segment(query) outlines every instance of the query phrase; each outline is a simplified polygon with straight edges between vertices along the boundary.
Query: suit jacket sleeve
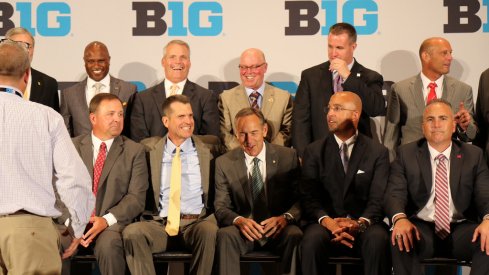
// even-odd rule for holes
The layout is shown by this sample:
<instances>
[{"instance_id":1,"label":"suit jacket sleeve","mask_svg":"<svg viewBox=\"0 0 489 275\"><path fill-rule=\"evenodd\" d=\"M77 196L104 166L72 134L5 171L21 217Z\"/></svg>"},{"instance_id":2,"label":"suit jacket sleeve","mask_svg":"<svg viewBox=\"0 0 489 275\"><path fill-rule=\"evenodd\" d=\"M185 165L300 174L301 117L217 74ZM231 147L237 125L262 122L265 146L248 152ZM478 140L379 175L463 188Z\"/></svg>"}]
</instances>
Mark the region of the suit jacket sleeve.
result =
<instances>
[{"instance_id":1,"label":"suit jacket sleeve","mask_svg":"<svg viewBox=\"0 0 489 275\"><path fill-rule=\"evenodd\" d=\"M275 138L271 141L271 143L288 147L290 146L292 122L292 118L293 102L291 97L290 96L283 115L282 122L280 126L280 129L278 133Z\"/></svg>"},{"instance_id":2,"label":"suit jacket sleeve","mask_svg":"<svg viewBox=\"0 0 489 275\"><path fill-rule=\"evenodd\" d=\"M223 163L229 160L224 157L220 157L216 160L215 177L215 199L214 203L215 211L215 216L218 222L221 227L232 225L235 218L239 216L235 211L232 200L232 192L229 181L224 173L223 168L224 167Z\"/></svg>"},{"instance_id":3,"label":"suit jacket sleeve","mask_svg":"<svg viewBox=\"0 0 489 275\"><path fill-rule=\"evenodd\" d=\"M218 105L220 118L220 133L224 144L228 151L239 146L237 139L234 135L234 131L232 122L234 118L232 118L227 102L224 101L226 100L221 94Z\"/></svg>"},{"instance_id":4,"label":"suit jacket sleeve","mask_svg":"<svg viewBox=\"0 0 489 275\"><path fill-rule=\"evenodd\" d=\"M124 221L129 222L142 212L145 206L146 192L148 188L148 172L144 148L138 144L135 157L131 161L132 170L129 182L127 193L121 200L121 201L107 211L114 215L118 221Z\"/></svg>"},{"instance_id":5,"label":"suit jacket sleeve","mask_svg":"<svg viewBox=\"0 0 489 275\"><path fill-rule=\"evenodd\" d=\"M302 156L306 146L312 142L312 130L311 107L311 89L310 84L309 77L306 71L302 71L301 78L295 97L292 120L292 140L294 148L298 151L299 156Z\"/></svg>"},{"instance_id":6,"label":"suit jacket sleeve","mask_svg":"<svg viewBox=\"0 0 489 275\"><path fill-rule=\"evenodd\" d=\"M133 101L130 113L130 138L135 141L138 142L145 138L150 137L150 134L144 118L144 106L143 101L141 95L136 94Z\"/></svg>"},{"instance_id":7,"label":"suit jacket sleeve","mask_svg":"<svg viewBox=\"0 0 489 275\"><path fill-rule=\"evenodd\" d=\"M386 146L389 152L390 161L394 161L396 153L396 149L400 142L400 127L401 111L401 107L398 95L396 91L396 85L394 84L390 93L389 92L387 107L387 112L385 120L385 131L383 141L384 146Z\"/></svg>"},{"instance_id":8,"label":"suit jacket sleeve","mask_svg":"<svg viewBox=\"0 0 489 275\"><path fill-rule=\"evenodd\" d=\"M474 198L476 206L479 212L479 216L481 219L487 214L489 214L489 184L488 186L489 178L489 171L486 162L481 151L478 157L477 168L476 175L474 193L475 198Z\"/></svg>"},{"instance_id":9,"label":"suit jacket sleeve","mask_svg":"<svg viewBox=\"0 0 489 275\"><path fill-rule=\"evenodd\" d=\"M467 128L465 132L457 131L457 133L459 137L459 139L465 142L475 140L476 136L478 130L476 124L475 124L473 119L472 119ZM469 112L472 117L474 117L474 105L472 88L470 86L466 85L466 89L464 90L465 96L464 106L467 111ZM458 102L457 105L452 107L456 107L457 110L459 110L458 106ZM462 91L458 91L456 92L460 92Z\"/></svg>"},{"instance_id":10,"label":"suit jacket sleeve","mask_svg":"<svg viewBox=\"0 0 489 275\"><path fill-rule=\"evenodd\" d=\"M384 198L384 208L389 219L394 215L398 213L406 213L406 209L408 197L408 185L406 172L405 167L406 167L405 160L406 160L401 149L396 157L395 161L391 165L391 169L387 186L387 189ZM413 154L413 158L407 161L414 161L414 156Z\"/></svg>"},{"instance_id":11,"label":"suit jacket sleeve","mask_svg":"<svg viewBox=\"0 0 489 275\"><path fill-rule=\"evenodd\" d=\"M74 135L74 131L73 126L71 113L70 113L67 102L65 93L67 92L62 91L61 94L60 114L61 114L64 120L65 125L71 137L75 136Z\"/></svg>"},{"instance_id":12,"label":"suit jacket sleeve","mask_svg":"<svg viewBox=\"0 0 489 275\"><path fill-rule=\"evenodd\" d=\"M489 88L489 69L481 74L479 82L478 93L476 105L475 116L474 115L475 122L478 127L478 133L474 144L480 147L484 150L486 148L488 135L487 129L486 129L489 124L489 114L488 110L489 108L488 104Z\"/></svg>"},{"instance_id":13,"label":"suit jacket sleeve","mask_svg":"<svg viewBox=\"0 0 489 275\"><path fill-rule=\"evenodd\" d=\"M342 86L344 91L351 91L357 94L361 98L362 102L363 110L368 116L373 117L383 115L385 115L385 102L384 98L382 94L383 78L381 75L374 71L367 69L362 66L362 70L358 73L352 71L349 76L344 82Z\"/></svg>"}]
</instances>

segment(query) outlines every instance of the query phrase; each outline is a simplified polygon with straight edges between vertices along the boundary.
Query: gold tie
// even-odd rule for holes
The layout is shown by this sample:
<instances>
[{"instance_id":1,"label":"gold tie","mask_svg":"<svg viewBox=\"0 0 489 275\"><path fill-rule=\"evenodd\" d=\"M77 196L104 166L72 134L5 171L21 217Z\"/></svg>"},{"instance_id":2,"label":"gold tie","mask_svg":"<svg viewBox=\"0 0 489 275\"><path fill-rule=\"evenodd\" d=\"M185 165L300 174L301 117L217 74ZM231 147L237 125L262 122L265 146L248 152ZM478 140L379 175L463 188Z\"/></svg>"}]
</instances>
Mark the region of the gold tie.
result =
<instances>
[{"instance_id":1,"label":"gold tie","mask_svg":"<svg viewBox=\"0 0 489 275\"><path fill-rule=\"evenodd\" d=\"M170 88L170 96L172 96L176 94L177 94L178 90L179 90L179 86L177 85L172 85Z\"/></svg>"},{"instance_id":2,"label":"gold tie","mask_svg":"<svg viewBox=\"0 0 489 275\"><path fill-rule=\"evenodd\" d=\"M94 87L95 95L99 94L104 86L105 86L104 84L97 82L92 86Z\"/></svg>"},{"instance_id":3,"label":"gold tie","mask_svg":"<svg viewBox=\"0 0 489 275\"><path fill-rule=\"evenodd\" d=\"M180 147L177 147L175 155L172 160L172 164L170 182L170 192L168 210L167 222L165 230L169 236L175 236L179 233L180 213L180 206L181 184L181 166L180 151Z\"/></svg>"}]
</instances>

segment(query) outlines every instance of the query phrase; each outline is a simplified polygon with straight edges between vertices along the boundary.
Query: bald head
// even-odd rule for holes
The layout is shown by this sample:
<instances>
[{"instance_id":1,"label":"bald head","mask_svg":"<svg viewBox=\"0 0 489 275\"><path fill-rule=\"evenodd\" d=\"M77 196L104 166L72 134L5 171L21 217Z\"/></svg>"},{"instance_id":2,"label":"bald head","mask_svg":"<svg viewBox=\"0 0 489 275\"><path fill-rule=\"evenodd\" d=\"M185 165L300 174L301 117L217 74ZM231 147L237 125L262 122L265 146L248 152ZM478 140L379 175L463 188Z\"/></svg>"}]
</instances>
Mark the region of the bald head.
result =
<instances>
[{"instance_id":1,"label":"bald head","mask_svg":"<svg viewBox=\"0 0 489 275\"><path fill-rule=\"evenodd\" d=\"M28 79L28 73L30 66L30 61L28 51L26 48L22 46L17 43L10 41L6 41L1 43L0 44L0 84L11 86L16 88L22 91L24 91L26 87Z\"/></svg>"},{"instance_id":2,"label":"bald head","mask_svg":"<svg viewBox=\"0 0 489 275\"><path fill-rule=\"evenodd\" d=\"M334 94L331 98L331 100L333 100L341 102L349 109L354 110L361 114L362 110L362 102L359 96L355 93L347 91L342 91L344 92L339 92Z\"/></svg>"},{"instance_id":3,"label":"bald head","mask_svg":"<svg viewBox=\"0 0 489 275\"><path fill-rule=\"evenodd\" d=\"M97 41L93 41L85 47L84 56L85 68L88 75L94 81L98 82L105 78L109 72L110 66L110 57L108 49L106 45L101 42Z\"/></svg>"},{"instance_id":4,"label":"bald head","mask_svg":"<svg viewBox=\"0 0 489 275\"><path fill-rule=\"evenodd\" d=\"M344 141L355 135L361 114L362 108L362 104L361 100L357 94L350 92L338 92L331 97L328 105L327 122L329 131L335 134L339 138Z\"/></svg>"},{"instance_id":5,"label":"bald head","mask_svg":"<svg viewBox=\"0 0 489 275\"><path fill-rule=\"evenodd\" d=\"M441 44L450 43L445 38L439 37L432 37L424 40L420 46L419 50L419 54L420 58L422 57L422 53L425 53L423 52L430 54L432 53L434 48L439 45Z\"/></svg>"},{"instance_id":6,"label":"bald head","mask_svg":"<svg viewBox=\"0 0 489 275\"><path fill-rule=\"evenodd\" d=\"M248 48L250 49L246 49L241 55L240 59L240 63L243 59L252 57L261 62L266 62L265 56L263 52L259 49L255 48Z\"/></svg>"},{"instance_id":7,"label":"bald head","mask_svg":"<svg viewBox=\"0 0 489 275\"><path fill-rule=\"evenodd\" d=\"M422 66L422 73L432 81L435 81L443 75L449 73L452 59L453 61L452 53L452 49L449 41L443 38L439 37L432 37L424 40L420 47L419 52L420 57Z\"/></svg>"}]
</instances>

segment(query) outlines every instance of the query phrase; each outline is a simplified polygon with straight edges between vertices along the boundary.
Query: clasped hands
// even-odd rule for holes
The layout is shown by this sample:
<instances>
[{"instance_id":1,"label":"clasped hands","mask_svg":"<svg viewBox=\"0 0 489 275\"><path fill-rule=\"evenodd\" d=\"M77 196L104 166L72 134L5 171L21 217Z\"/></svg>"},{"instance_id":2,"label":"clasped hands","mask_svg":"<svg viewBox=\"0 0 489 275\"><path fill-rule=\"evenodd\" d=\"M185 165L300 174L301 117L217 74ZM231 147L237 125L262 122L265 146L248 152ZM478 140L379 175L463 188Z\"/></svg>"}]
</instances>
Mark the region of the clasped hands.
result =
<instances>
[{"instance_id":1,"label":"clasped hands","mask_svg":"<svg viewBox=\"0 0 489 275\"><path fill-rule=\"evenodd\" d=\"M330 241L339 243L353 249L353 243L354 245L355 238L359 231L359 224L357 221L350 218L334 218L326 217L321 220L321 225L333 233L334 238Z\"/></svg>"},{"instance_id":2,"label":"clasped hands","mask_svg":"<svg viewBox=\"0 0 489 275\"><path fill-rule=\"evenodd\" d=\"M274 238L278 236L281 232L287 225L287 222L283 216L275 216L277 217L272 217L265 220L260 223L258 223L252 219L250 219L243 217L239 217L234 223L235 226L237 226L241 233L250 241L260 240L265 236L268 238Z\"/></svg>"}]
</instances>

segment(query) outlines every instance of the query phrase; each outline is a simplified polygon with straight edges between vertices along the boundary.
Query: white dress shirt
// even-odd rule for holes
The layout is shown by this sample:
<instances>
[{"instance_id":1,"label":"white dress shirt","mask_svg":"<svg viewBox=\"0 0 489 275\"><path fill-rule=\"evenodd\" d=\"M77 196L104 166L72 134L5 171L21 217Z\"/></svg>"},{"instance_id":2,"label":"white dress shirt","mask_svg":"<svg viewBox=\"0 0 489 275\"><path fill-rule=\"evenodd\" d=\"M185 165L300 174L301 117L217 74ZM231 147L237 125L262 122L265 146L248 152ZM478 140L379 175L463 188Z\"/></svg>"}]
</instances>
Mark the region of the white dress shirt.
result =
<instances>
[{"instance_id":1,"label":"white dress shirt","mask_svg":"<svg viewBox=\"0 0 489 275\"><path fill-rule=\"evenodd\" d=\"M86 95L87 104L88 106L92 98L96 95L95 86L97 82L92 79L89 77L87 78ZM110 93L110 76L108 73L102 80L97 83L99 83L103 84L102 89L101 87L100 93Z\"/></svg>"}]
</instances>

